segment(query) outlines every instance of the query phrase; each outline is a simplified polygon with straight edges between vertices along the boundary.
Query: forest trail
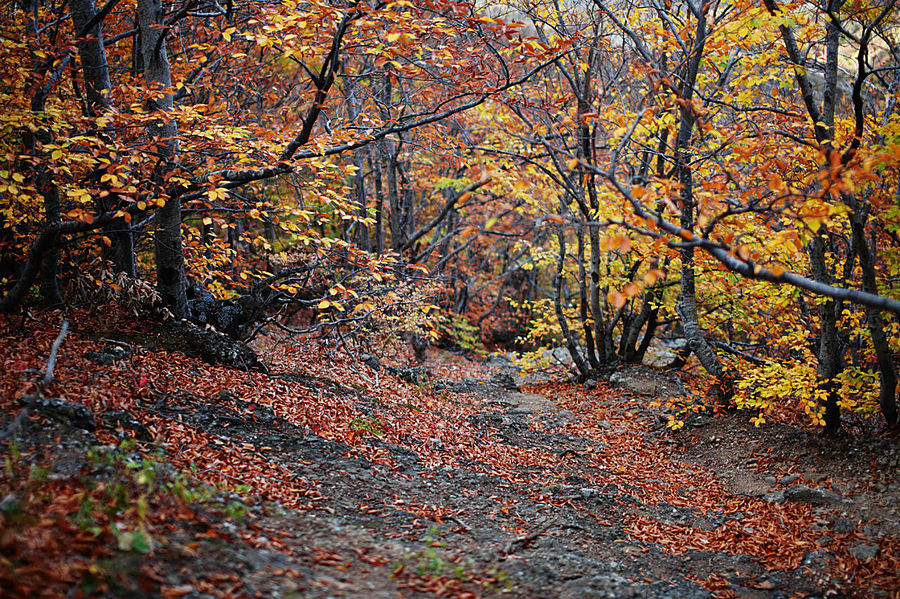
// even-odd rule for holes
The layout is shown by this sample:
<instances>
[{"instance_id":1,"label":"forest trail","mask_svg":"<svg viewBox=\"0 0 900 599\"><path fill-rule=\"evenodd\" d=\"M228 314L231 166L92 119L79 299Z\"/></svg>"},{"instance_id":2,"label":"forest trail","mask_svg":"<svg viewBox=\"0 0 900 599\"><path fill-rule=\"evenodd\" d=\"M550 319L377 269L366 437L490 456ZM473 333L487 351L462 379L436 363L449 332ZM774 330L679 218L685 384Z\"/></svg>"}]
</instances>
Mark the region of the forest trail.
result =
<instances>
[{"instance_id":1,"label":"forest trail","mask_svg":"<svg viewBox=\"0 0 900 599\"><path fill-rule=\"evenodd\" d=\"M753 430L745 415L695 418L682 431L670 432L663 412L648 408L650 398L601 382L587 386L549 380L521 384L502 359L480 364L434 350L422 367L371 370L350 358L313 346L277 345L264 354L271 371L265 374L214 366L154 347L101 341L76 331L66 342L51 393L90 408L99 426L91 433L49 417L28 418L16 434L3 477L0 585L14 596L75 595L110 597L646 597L651 598L897 596L900 549L896 443L860 438L829 442L780 423ZM40 368L55 334L52 326L41 325L30 331L3 331L2 431L20 410L14 399L29 390L20 373ZM671 380L648 369L633 369L615 378L633 390L670 388Z\"/></svg>"}]
</instances>

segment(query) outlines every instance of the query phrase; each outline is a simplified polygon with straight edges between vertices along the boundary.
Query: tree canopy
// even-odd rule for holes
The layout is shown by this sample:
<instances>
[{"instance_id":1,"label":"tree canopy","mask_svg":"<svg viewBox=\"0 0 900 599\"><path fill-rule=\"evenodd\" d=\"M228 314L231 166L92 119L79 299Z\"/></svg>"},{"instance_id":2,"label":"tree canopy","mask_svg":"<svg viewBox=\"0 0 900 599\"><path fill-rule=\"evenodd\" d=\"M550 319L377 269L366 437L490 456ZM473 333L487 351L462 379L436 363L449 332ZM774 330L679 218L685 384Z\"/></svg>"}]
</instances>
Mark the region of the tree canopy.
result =
<instances>
[{"instance_id":1,"label":"tree canopy","mask_svg":"<svg viewBox=\"0 0 900 599\"><path fill-rule=\"evenodd\" d=\"M799 417L835 433L844 414L879 415L891 426L897 425L897 359L900 342L900 216L897 18L894 1L755 2L578 0L477 3L455 0L261 1L27 0L3 8L0 162L0 309L8 315L37 300L54 306L107 301L212 325L245 340L267 329L326 332L344 341L388 330L465 348L504 347L525 352L564 345L579 378L592 379L683 338L676 364L695 363L709 376L694 395L718 407L754 409L756 420Z\"/></svg>"}]
</instances>

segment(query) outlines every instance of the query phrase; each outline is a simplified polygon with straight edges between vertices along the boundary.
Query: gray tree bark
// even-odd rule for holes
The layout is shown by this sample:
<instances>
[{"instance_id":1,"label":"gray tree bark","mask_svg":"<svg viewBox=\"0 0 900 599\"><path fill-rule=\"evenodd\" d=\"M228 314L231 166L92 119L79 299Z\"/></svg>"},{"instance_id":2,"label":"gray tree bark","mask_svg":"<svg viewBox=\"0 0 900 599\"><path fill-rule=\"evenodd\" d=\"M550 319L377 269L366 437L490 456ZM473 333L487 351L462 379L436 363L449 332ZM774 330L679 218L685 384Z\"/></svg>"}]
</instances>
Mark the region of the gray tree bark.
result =
<instances>
[{"instance_id":1,"label":"gray tree bark","mask_svg":"<svg viewBox=\"0 0 900 599\"><path fill-rule=\"evenodd\" d=\"M162 207L156 209L157 226L155 238L155 248L158 290L164 302L177 318L187 317L186 279L181 227L181 202L177 195L170 195ZM141 39L141 55L145 78L148 85L167 89L171 88L171 78L163 27L164 9L160 0L138 0L138 22ZM177 157L177 125L173 119L159 118L148 127L149 136L157 140L159 159L155 172L154 182L159 193L164 195L164 175L174 168ZM168 91L148 101L148 109L164 112L172 111L174 104L173 95Z\"/></svg>"},{"instance_id":2,"label":"gray tree bark","mask_svg":"<svg viewBox=\"0 0 900 599\"><path fill-rule=\"evenodd\" d=\"M59 190L52 172L45 163L46 157L40 147L51 142L51 132L45 128L39 128L33 132L26 132L23 139L26 150L35 157L37 165L33 174L34 186L43 198L45 226L50 228L59 223L61 215ZM52 307L64 303L58 284L59 255L58 248L59 235L54 235L50 241L49 249L43 257L39 272L40 290L44 301ZM35 78L31 100L31 110L42 120L49 86L43 80L43 74L37 71L40 60L34 53L36 47L32 49L33 74ZM33 44L39 45L39 32L37 28L36 14L39 7L38 0L25 0L22 7L26 14L25 34L33 40Z\"/></svg>"},{"instance_id":3,"label":"gray tree bark","mask_svg":"<svg viewBox=\"0 0 900 599\"><path fill-rule=\"evenodd\" d=\"M76 35L83 34L78 40L78 48L85 90L84 114L95 118L110 108L106 93L111 87L109 71L100 21L88 28L96 16L97 11L93 0L70 0L71 16ZM111 247L103 246L104 254L118 272L123 272L130 277L136 277L133 233L130 223L123 219L119 219L103 228L104 233L111 241ZM102 212L113 210L115 203L115 196L111 196L98 202ZM114 134L110 129L101 134L110 140Z\"/></svg>"},{"instance_id":4,"label":"gray tree bark","mask_svg":"<svg viewBox=\"0 0 900 599\"><path fill-rule=\"evenodd\" d=\"M681 100L679 110L679 130L675 143L675 153L679 182L681 186L680 198L682 202L680 224L682 229L693 234L694 228L694 205L690 144L696 119L691 102L693 97L700 63L703 54L707 32L705 11L698 14L694 43L687 66L680 92ZM730 386L725 379L724 372L718 356L707 341L699 320L695 276L695 254L693 245L685 244L681 250L681 295L678 307L686 340L705 370L719 381L719 402L730 403Z\"/></svg>"}]
</instances>

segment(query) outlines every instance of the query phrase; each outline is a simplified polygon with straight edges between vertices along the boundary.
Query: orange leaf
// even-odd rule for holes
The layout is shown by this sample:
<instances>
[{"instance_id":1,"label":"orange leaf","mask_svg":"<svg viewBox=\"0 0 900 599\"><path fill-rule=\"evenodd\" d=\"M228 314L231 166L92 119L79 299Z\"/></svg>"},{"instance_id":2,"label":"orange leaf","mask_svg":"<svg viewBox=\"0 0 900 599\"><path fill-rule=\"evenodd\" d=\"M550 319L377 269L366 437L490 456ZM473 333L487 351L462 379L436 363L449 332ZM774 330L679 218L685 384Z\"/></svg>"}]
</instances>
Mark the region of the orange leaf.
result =
<instances>
[{"instance_id":1,"label":"orange leaf","mask_svg":"<svg viewBox=\"0 0 900 599\"><path fill-rule=\"evenodd\" d=\"M626 297L617 291L610 291L607 296L607 301L616 308L620 309L624 306L627 301Z\"/></svg>"}]
</instances>

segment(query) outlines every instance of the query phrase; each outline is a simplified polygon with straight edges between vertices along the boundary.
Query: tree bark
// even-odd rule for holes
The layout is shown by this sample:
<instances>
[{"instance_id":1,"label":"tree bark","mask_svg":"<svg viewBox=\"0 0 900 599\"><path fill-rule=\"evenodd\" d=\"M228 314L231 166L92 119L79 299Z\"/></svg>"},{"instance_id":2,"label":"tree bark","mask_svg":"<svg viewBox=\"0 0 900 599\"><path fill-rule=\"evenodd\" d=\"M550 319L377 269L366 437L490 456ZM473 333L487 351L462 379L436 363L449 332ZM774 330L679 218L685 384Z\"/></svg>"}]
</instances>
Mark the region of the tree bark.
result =
<instances>
[{"instance_id":1,"label":"tree bark","mask_svg":"<svg viewBox=\"0 0 900 599\"><path fill-rule=\"evenodd\" d=\"M884 321L878 309L866 305L867 326L871 336L880 376L880 408L888 426L896 426L898 422L897 397L898 374L884 328ZM871 293L878 293L875 269L874 250L870 248L865 237L865 225L868 215L866 207L860 202L852 200L847 204L854 207L850 222L861 270L864 290Z\"/></svg>"},{"instance_id":2,"label":"tree bark","mask_svg":"<svg viewBox=\"0 0 900 599\"><path fill-rule=\"evenodd\" d=\"M111 87L109 70L100 21L87 29L98 13L93 0L70 0L71 16L76 35L83 34L78 40L78 48L85 91L85 103L83 109L86 116L95 117L109 110L109 102L106 93ZM130 223L121 218L102 229L111 242L111 247L102 246L104 254L113 265L116 271L122 272L133 279L136 275L133 232ZM116 203L114 194L99 202L100 212L111 211ZM100 135L110 140L115 133L108 129Z\"/></svg>"},{"instance_id":3,"label":"tree bark","mask_svg":"<svg viewBox=\"0 0 900 599\"><path fill-rule=\"evenodd\" d=\"M699 12L692 55L688 59L684 81L680 91L679 130L675 143L675 153L679 182L681 186L680 198L682 202L680 224L682 230L694 233L694 204L690 144L696 117L691 103L707 35L705 12ZM732 393L718 356L707 341L699 321L695 277L695 254L693 245L685 244L681 249L681 294L679 309L686 340L705 370L718 380L718 400L723 406L730 403Z\"/></svg>"},{"instance_id":4,"label":"tree bark","mask_svg":"<svg viewBox=\"0 0 900 599\"><path fill-rule=\"evenodd\" d=\"M557 266L554 278L554 288L555 292L554 303L554 308L566 345L568 351L579 374L585 379L589 378L590 372L589 367L584 361L581 356L575 339L568 326L568 322L563 310L562 301L563 295L562 284L565 258L566 254L566 245L564 233L561 228L557 233L559 252L557 262Z\"/></svg>"},{"instance_id":5,"label":"tree bark","mask_svg":"<svg viewBox=\"0 0 900 599\"><path fill-rule=\"evenodd\" d=\"M159 160L154 175L154 183L161 199L165 199L165 204L156 210L157 226L155 238L155 248L158 290L165 304L177 318L185 318L187 314L186 279L181 227L181 202L176 193L166 198L164 188L165 174L174 168L177 157L177 127L174 119L161 116L148 127L149 136L157 141ZM165 113L171 112L174 106L169 65L164 37L164 11L161 0L138 0L138 20L141 37L141 55L145 78L150 88L161 92L148 101L148 109Z\"/></svg>"},{"instance_id":6,"label":"tree bark","mask_svg":"<svg viewBox=\"0 0 900 599\"><path fill-rule=\"evenodd\" d=\"M819 313L819 344L817 373L820 387L825 393L825 434L834 434L841 429L839 399L834 379L842 369L837 323L838 317L837 303L832 299L828 299L820 306ZM833 23L829 21L826 28L826 55L825 84L823 94L822 120L825 126L822 140L827 148L831 148L834 137L834 120L836 96L838 56L840 33ZM826 232L820 230L810 245L809 252L812 273L814 280L827 284L831 283L831 275L827 262L827 247ZM839 7L840 1L828 3Z\"/></svg>"},{"instance_id":7,"label":"tree bark","mask_svg":"<svg viewBox=\"0 0 900 599\"><path fill-rule=\"evenodd\" d=\"M61 221L59 190L51 170L45 162L48 158L41 148L52 141L50 130L40 126L35 132L27 131L23 140L27 152L34 157L35 165L32 177L36 189L43 199L44 207L44 227L52 228ZM36 19L39 6L37 0L27 0L22 4L26 15L25 33L32 41L32 86L31 109L39 121L44 119L45 104L51 83L44 80L50 65L44 65L36 53L40 42ZM58 306L64 302L58 286L59 255L58 250L59 235L54 235L49 241L49 247L41 262L39 276L41 294L45 302L50 306Z\"/></svg>"}]
</instances>

